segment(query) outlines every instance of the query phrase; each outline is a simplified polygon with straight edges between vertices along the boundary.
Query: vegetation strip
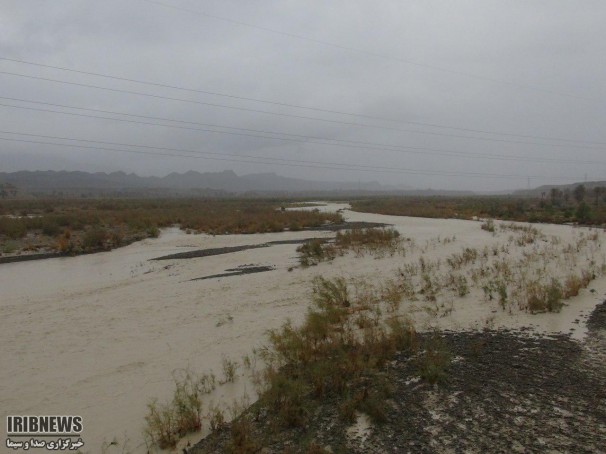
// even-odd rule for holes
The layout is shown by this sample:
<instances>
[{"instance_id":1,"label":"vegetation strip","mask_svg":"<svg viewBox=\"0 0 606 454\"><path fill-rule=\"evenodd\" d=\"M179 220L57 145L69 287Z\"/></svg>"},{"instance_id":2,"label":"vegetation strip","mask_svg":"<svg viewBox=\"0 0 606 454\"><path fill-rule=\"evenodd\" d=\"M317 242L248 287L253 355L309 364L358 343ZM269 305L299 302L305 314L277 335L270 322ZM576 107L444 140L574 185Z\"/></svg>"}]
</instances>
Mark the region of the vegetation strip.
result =
<instances>
[{"instance_id":1,"label":"vegetation strip","mask_svg":"<svg viewBox=\"0 0 606 454\"><path fill-rule=\"evenodd\" d=\"M606 188L598 186L590 190L581 184L569 189L552 188L534 196L526 197L512 195L506 196L433 197L378 197L356 200L351 203L352 211L389 215L433 218L454 218L458 219L489 218L525 222L535 222L561 224L566 223L577 223L583 225L606 225Z\"/></svg>"},{"instance_id":2,"label":"vegetation strip","mask_svg":"<svg viewBox=\"0 0 606 454\"><path fill-rule=\"evenodd\" d=\"M0 255L15 256L27 253L62 253L66 255L78 255L84 253L111 250L146 238L158 236L161 228L177 225L188 234L205 233L215 235L298 231L327 224L343 224L343 219L340 214L319 212L319 210L282 210L278 208L285 202L276 200L184 199L151 200L147 199L33 199L29 200L0 200Z\"/></svg>"}]
</instances>

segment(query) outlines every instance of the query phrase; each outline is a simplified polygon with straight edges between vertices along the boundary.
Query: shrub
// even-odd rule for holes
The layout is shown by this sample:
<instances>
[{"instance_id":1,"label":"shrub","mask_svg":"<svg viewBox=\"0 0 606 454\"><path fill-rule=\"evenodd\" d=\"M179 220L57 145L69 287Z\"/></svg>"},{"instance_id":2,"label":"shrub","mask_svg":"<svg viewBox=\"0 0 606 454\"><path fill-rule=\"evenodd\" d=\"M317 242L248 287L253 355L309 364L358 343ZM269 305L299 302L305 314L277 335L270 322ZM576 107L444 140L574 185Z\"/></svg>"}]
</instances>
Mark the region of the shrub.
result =
<instances>
[{"instance_id":1,"label":"shrub","mask_svg":"<svg viewBox=\"0 0 606 454\"><path fill-rule=\"evenodd\" d=\"M44 235L53 236L53 237L60 233L62 230L58 224L53 220L49 220L45 222L44 223L42 227L42 232Z\"/></svg>"},{"instance_id":2,"label":"shrub","mask_svg":"<svg viewBox=\"0 0 606 454\"><path fill-rule=\"evenodd\" d=\"M1 247L1 252L4 253L9 254L15 252L18 248L18 243L14 241L6 241Z\"/></svg>"},{"instance_id":3,"label":"shrub","mask_svg":"<svg viewBox=\"0 0 606 454\"><path fill-rule=\"evenodd\" d=\"M354 229L336 233L335 243L336 247L342 249L352 249L357 252L365 250L371 251L374 250L384 250L388 251L394 249L399 243L400 235L398 231L392 228L371 228L367 229Z\"/></svg>"},{"instance_id":4,"label":"shrub","mask_svg":"<svg viewBox=\"0 0 606 454\"><path fill-rule=\"evenodd\" d=\"M569 275L566 279L564 287L564 298L568 299L569 298L577 296L583 287L582 281L580 277L576 275Z\"/></svg>"},{"instance_id":5,"label":"shrub","mask_svg":"<svg viewBox=\"0 0 606 454\"><path fill-rule=\"evenodd\" d=\"M146 431L152 442L162 449L174 447L178 440L173 410L169 404L159 405L156 401L152 401L148 406L148 414L145 418L147 424Z\"/></svg>"},{"instance_id":6,"label":"shrub","mask_svg":"<svg viewBox=\"0 0 606 454\"><path fill-rule=\"evenodd\" d=\"M381 377L381 369L396 352L414 348L414 330L409 322L392 316L380 321L376 317L376 304L382 304L378 294L366 292L356 292L356 298L352 298L345 282L342 278L330 280L318 278L314 281L313 308L309 311L301 327L295 329L290 322L270 332L270 347L266 350L264 359L270 365L266 372L267 388L259 400L268 406L281 424L291 427L301 427L307 422L314 400L331 396L340 398L344 418L351 413L347 405L352 405L354 410L364 411L377 420L381 420L383 402L390 388Z\"/></svg>"},{"instance_id":7,"label":"shrub","mask_svg":"<svg viewBox=\"0 0 606 454\"><path fill-rule=\"evenodd\" d=\"M108 238L107 232L103 229L99 227L95 227L88 230L84 235L82 239L82 246L85 251L93 251L105 248L105 243Z\"/></svg>"},{"instance_id":8,"label":"shrub","mask_svg":"<svg viewBox=\"0 0 606 454\"><path fill-rule=\"evenodd\" d=\"M567 277L564 285L563 292L563 297L566 299L577 296L582 288L587 288L592 280L596 277L594 273L586 269L582 270L580 275L576 275L572 274Z\"/></svg>"},{"instance_id":9,"label":"shrub","mask_svg":"<svg viewBox=\"0 0 606 454\"><path fill-rule=\"evenodd\" d=\"M325 240L314 239L300 246L295 250L300 254L299 259L302 266L306 267L318 264L330 257L330 251L328 248L324 248Z\"/></svg>"},{"instance_id":10,"label":"shrub","mask_svg":"<svg viewBox=\"0 0 606 454\"><path fill-rule=\"evenodd\" d=\"M17 239L21 238L25 236L27 232L27 226L25 222L21 219L10 218L4 217L0 217L0 235L4 235L12 239Z\"/></svg>"},{"instance_id":11,"label":"shrub","mask_svg":"<svg viewBox=\"0 0 606 454\"><path fill-rule=\"evenodd\" d=\"M481 224L481 229L487 231L491 233L494 233L495 231L495 227L494 220L490 219L488 219Z\"/></svg>"},{"instance_id":12,"label":"shrub","mask_svg":"<svg viewBox=\"0 0 606 454\"><path fill-rule=\"evenodd\" d=\"M561 284L556 279L552 279L549 284L541 284L536 282L530 283L527 289L527 309L534 313L539 312L559 312L563 305L562 301L563 293Z\"/></svg>"},{"instance_id":13,"label":"shrub","mask_svg":"<svg viewBox=\"0 0 606 454\"><path fill-rule=\"evenodd\" d=\"M225 426L225 416L223 411L219 407L215 406L211 406L207 414L207 418L209 421L209 426L211 431L215 431L220 430Z\"/></svg>"},{"instance_id":14,"label":"shrub","mask_svg":"<svg viewBox=\"0 0 606 454\"><path fill-rule=\"evenodd\" d=\"M148 404L148 413L145 419L147 424L145 431L152 443L163 449L174 447L179 439L188 433L199 431L202 423L202 396L214 389L214 377L206 375L198 378L188 371L184 371L181 377L175 375L175 389L172 400L168 403L160 404L155 400Z\"/></svg>"},{"instance_id":15,"label":"shrub","mask_svg":"<svg viewBox=\"0 0 606 454\"><path fill-rule=\"evenodd\" d=\"M160 233L160 231L158 227L156 226L151 226L146 229L146 232L149 237L155 238L159 237Z\"/></svg>"}]
</instances>

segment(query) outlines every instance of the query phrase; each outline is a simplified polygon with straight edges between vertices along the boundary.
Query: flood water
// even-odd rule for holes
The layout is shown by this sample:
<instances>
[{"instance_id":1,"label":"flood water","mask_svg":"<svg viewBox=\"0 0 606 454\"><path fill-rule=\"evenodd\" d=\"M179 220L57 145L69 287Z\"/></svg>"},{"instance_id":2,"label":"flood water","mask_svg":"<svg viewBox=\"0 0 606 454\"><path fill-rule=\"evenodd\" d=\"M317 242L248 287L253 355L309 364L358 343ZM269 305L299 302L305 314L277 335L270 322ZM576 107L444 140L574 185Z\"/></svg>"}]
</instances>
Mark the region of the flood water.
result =
<instances>
[{"instance_id":1,"label":"flood water","mask_svg":"<svg viewBox=\"0 0 606 454\"><path fill-rule=\"evenodd\" d=\"M348 256L308 269L297 268L296 244L284 244L221 255L183 260L149 261L164 255L201 249L265 243L271 241L335 235L328 232L290 232L267 234L222 236L188 235L176 228L163 230L159 238L145 240L113 251L89 255L0 265L0 345L0 407L5 415L78 415L83 416L85 451L99 452L103 441L127 440L130 452L147 452L142 435L147 404L153 396L167 400L173 391L173 374L185 368L200 372L212 370L220 377L223 357L239 361L255 347L265 344L267 330L279 327L287 318L300 322L308 307L310 283L314 276L365 276L374 280L386 277L407 259L398 256L379 260L369 256L358 258ZM578 338L584 335L583 321L595 305L604 299L606 280L602 278L590 285L596 292L585 291L558 314L502 313L471 297L457 305L451 314L436 322L441 326L464 329L480 328L490 319L498 326L535 326L538 330L570 333ZM401 234L421 244L437 237L457 237L452 244L427 251L428 258L444 257L466 246L480 248L494 240L473 221L439 220L375 215L344 211L347 220L394 224ZM248 380L241 379L234 384L219 388L211 398L226 401L245 393L255 395ZM243 266L271 267L271 271L201 280L193 280ZM570 226L540 226L548 235L572 236L576 231ZM410 310L422 330L427 312ZM321 210L345 208L344 204L330 204Z\"/></svg>"}]
</instances>

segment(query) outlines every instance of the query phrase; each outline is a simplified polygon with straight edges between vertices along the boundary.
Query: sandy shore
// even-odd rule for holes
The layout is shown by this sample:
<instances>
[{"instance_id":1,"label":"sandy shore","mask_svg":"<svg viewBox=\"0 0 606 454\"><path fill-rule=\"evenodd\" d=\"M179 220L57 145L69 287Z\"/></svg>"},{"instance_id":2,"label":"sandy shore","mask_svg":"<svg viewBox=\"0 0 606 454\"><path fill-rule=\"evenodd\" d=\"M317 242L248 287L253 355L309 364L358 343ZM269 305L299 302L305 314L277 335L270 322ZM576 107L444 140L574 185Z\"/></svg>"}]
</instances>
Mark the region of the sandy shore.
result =
<instances>
[{"instance_id":1,"label":"sandy shore","mask_svg":"<svg viewBox=\"0 0 606 454\"><path fill-rule=\"evenodd\" d=\"M173 390L172 372L188 367L197 372L212 370L220 377L223 357L239 360L254 347L264 344L267 329L279 327L288 317L298 322L306 312L311 279L318 274L328 276L364 277L372 281L388 277L408 259L398 256L381 258L348 256L305 269L297 268L296 244L280 244L209 257L156 261L150 260L166 255L203 249L241 246L335 235L329 232L290 232L271 234L219 236L187 235L177 229L168 229L158 238L145 240L114 251L77 257L0 265L0 317L2 321L0 361L4 366L0 372L0 406L5 416L9 414L80 414L84 420L85 451L98 452L103 441L128 439L131 452L146 452L142 436L146 405L152 397L168 398ZM571 333L580 340L587 333L583 321L606 294L606 279L600 278L573 300L560 313L533 315L523 312L508 314L473 294L453 302L452 311L445 317L434 318L420 307L408 307L420 328L434 324L457 329L480 328L488 324L513 328L533 325L537 331ZM344 211L347 221L392 223L403 235L428 248L425 253L429 260L447 256L465 247L484 248L499 239L481 230L479 222L382 216ZM252 390L243 378L234 384L220 387L212 398L226 401ZM272 267L272 271L202 280L192 280L221 273L244 265ZM567 226L539 225L544 234L570 240L582 230ZM456 237L450 244L435 244L435 238ZM345 206L334 204L322 209L336 210Z\"/></svg>"}]
</instances>

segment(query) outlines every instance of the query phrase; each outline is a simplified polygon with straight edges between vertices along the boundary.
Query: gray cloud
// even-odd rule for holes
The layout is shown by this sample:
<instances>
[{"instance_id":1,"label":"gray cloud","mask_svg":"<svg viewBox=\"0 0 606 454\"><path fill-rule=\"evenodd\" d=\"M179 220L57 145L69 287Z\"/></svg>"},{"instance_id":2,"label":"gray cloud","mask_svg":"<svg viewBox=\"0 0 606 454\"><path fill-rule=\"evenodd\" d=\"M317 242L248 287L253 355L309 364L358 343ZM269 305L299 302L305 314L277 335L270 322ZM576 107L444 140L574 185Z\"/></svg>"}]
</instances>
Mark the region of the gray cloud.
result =
<instances>
[{"instance_id":1,"label":"gray cloud","mask_svg":"<svg viewBox=\"0 0 606 454\"><path fill-rule=\"evenodd\" d=\"M104 141L255 156L422 170L488 174L484 177L423 175L316 169L134 154L0 140L0 170L55 169L102 171L126 170L145 175L164 175L173 171L216 171L233 168L237 173L272 172L306 178L371 181L448 189L499 189L526 187L528 175L533 185L571 182L580 178L605 179L604 146L579 142L605 142L603 124L606 89L606 31L602 24L606 3L592 0L579 5L566 1L396 1L373 2L336 0L329 2L288 1L271 2L164 0L173 5L395 58L383 58L284 36L142 1L6 1L0 9L0 56L159 83L389 119L385 121L291 108L107 79L0 60L0 71L4 71L216 104L392 128L382 129L276 116L138 96L0 74L0 96L228 126L403 147L429 148L507 158L511 160L374 150L273 140L55 114L0 106L1 130ZM406 122L439 124L462 128L573 140L578 142L533 139L413 125ZM491 138L501 141L478 140L437 134ZM516 179L495 178L489 174L518 175ZM34 105L0 100L1 104ZM552 163L549 159L574 160ZM515 160L521 156L535 161Z\"/></svg>"}]
</instances>

